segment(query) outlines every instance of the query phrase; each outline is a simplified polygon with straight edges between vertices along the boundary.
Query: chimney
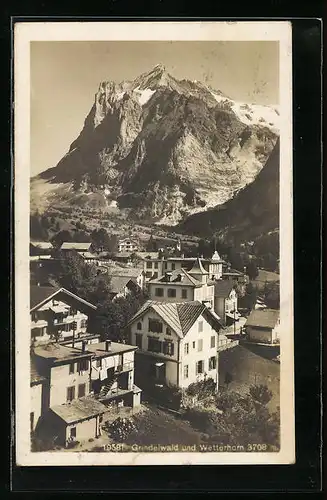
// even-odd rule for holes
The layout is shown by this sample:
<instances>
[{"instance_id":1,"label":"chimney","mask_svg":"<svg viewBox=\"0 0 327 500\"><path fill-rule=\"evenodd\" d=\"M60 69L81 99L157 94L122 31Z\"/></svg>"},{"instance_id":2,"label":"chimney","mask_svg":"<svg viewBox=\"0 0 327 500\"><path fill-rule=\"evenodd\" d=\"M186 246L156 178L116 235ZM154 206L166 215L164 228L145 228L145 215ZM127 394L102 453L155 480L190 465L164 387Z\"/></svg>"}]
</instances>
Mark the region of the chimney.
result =
<instances>
[{"instance_id":1,"label":"chimney","mask_svg":"<svg viewBox=\"0 0 327 500\"><path fill-rule=\"evenodd\" d=\"M105 350L107 351L111 351L111 340L106 340L105 343Z\"/></svg>"},{"instance_id":2,"label":"chimney","mask_svg":"<svg viewBox=\"0 0 327 500\"><path fill-rule=\"evenodd\" d=\"M81 349L83 353L86 351L86 341L82 341L82 345Z\"/></svg>"}]
</instances>

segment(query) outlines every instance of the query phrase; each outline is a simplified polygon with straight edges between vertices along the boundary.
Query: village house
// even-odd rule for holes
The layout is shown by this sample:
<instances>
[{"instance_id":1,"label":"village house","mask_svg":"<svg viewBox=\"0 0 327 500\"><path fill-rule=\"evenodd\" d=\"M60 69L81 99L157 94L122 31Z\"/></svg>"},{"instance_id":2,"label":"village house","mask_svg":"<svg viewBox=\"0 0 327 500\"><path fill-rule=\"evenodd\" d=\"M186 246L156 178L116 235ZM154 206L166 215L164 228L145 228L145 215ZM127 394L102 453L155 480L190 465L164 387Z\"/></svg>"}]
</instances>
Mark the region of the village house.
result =
<instances>
[{"instance_id":1,"label":"village house","mask_svg":"<svg viewBox=\"0 0 327 500\"><path fill-rule=\"evenodd\" d=\"M214 309L216 313L221 319L223 325L230 324L235 321L237 321L240 317L238 310L238 297L232 281L219 280L215 282L214 289Z\"/></svg>"},{"instance_id":2,"label":"village house","mask_svg":"<svg viewBox=\"0 0 327 500\"><path fill-rule=\"evenodd\" d=\"M280 314L279 310L271 309L262 309L252 310L245 324L246 339L254 343L275 344L279 343Z\"/></svg>"},{"instance_id":3,"label":"village house","mask_svg":"<svg viewBox=\"0 0 327 500\"><path fill-rule=\"evenodd\" d=\"M80 253L91 252L92 247L92 243L90 242L63 242L61 246L60 247L60 251L64 252L68 252L73 250L76 252Z\"/></svg>"},{"instance_id":4,"label":"village house","mask_svg":"<svg viewBox=\"0 0 327 500\"><path fill-rule=\"evenodd\" d=\"M39 241L31 241L30 244L30 256L39 256L50 255L52 250L53 250L53 246L51 242Z\"/></svg>"},{"instance_id":5,"label":"village house","mask_svg":"<svg viewBox=\"0 0 327 500\"><path fill-rule=\"evenodd\" d=\"M208 377L212 378L218 386L217 355L218 333L221 327L220 321L216 314L199 301L179 302L158 302L150 300L146 302L128 323L130 342L138 346L135 359L137 382L142 388L150 387L173 386L185 389L192 383Z\"/></svg>"},{"instance_id":6,"label":"village house","mask_svg":"<svg viewBox=\"0 0 327 500\"><path fill-rule=\"evenodd\" d=\"M47 342L54 337L57 341L66 340L73 338L77 339L83 337L87 334L88 320L88 315L96 310L95 306L74 294L66 289L46 286L39 286L31 285L30 290L30 307L31 329L31 338L33 343Z\"/></svg>"},{"instance_id":7,"label":"village house","mask_svg":"<svg viewBox=\"0 0 327 500\"><path fill-rule=\"evenodd\" d=\"M31 411L30 415L31 429L40 437L52 437L57 445L66 446L75 441L79 442L98 437L101 433L101 426L105 419L112 410L114 404L117 408L124 406L134 407L140 404L141 391L134 383L134 353L137 347L108 342L87 343L83 342L80 348L54 343L35 347L31 356L34 376L31 382ZM41 388L36 392L35 387ZM37 380L34 378L37 371Z\"/></svg>"},{"instance_id":8,"label":"village house","mask_svg":"<svg viewBox=\"0 0 327 500\"><path fill-rule=\"evenodd\" d=\"M152 300L168 302L199 301L211 309L214 305L214 282L209 279L209 273L203 268L201 260L197 258L192 267L188 272L182 268L171 272L167 272L162 276L148 282L148 291L149 295Z\"/></svg>"},{"instance_id":9,"label":"village house","mask_svg":"<svg viewBox=\"0 0 327 500\"><path fill-rule=\"evenodd\" d=\"M39 375L45 379L42 385L41 405L38 410L39 417L38 421L30 414L30 420L34 419L36 434L42 437L46 436L54 438L57 445L66 446L70 441L97 437L99 433L100 417L107 411L106 407L96 400L89 399L90 389L90 370L92 353L86 351L85 343L81 349L65 346L55 343L49 343L42 346L35 347L32 356L33 363ZM36 405L34 401L33 408L35 416Z\"/></svg>"},{"instance_id":10,"label":"village house","mask_svg":"<svg viewBox=\"0 0 327 500\"><path fill-rule=\"evenodd\" d=\"M125 239L120 239L118 242L118 251L121 252L136 252L139 248L138 242L136 240L129 238L123 238Z\"/></svg>"},{"instance_id":11,"label":"village house","mask_svg":"<svg viewBox=\"0 0 327 500\"><path fill-rule=\"evenodd\" d=\"M196 257L184 257L183 255L179 257L168 257L164 258L154 257L144 258L144 270L146 274L146 280L148 281L154 278L157 278L163 275L167 272L179 271L183 269L190 272L195 262L199 259ZM226 262L220 258L219 254L215 251L210 259L199 258L204 269L212 280L221 279L223 271L223 266Z\"/></svg>"},{"instance_id":12,"label":"village house","mask_svg":"<svg viewBox=\"0 0 327 500\"><path fill-rule=\"evenodd\" d=\"M114 300L121 297L126 298L130 294L135 294L139 291L141 291L141 289L137 283L134 279L128 276L110 276L110 298Z\"/></svg>"},{"instance_id":13,"label":"village house","mask_svg":"<svg viewBox=\"0 0 327 500\"><path fill-rule=\"evenodd\" d=\"M145 286L145 276L142 268L131 266L125 267L121 267L117 265L113 265L111 266L106 264L102 267L105 269L107 275L111 278L129 278L135 282L142 291Z\"/></svg>"}]
</instances>

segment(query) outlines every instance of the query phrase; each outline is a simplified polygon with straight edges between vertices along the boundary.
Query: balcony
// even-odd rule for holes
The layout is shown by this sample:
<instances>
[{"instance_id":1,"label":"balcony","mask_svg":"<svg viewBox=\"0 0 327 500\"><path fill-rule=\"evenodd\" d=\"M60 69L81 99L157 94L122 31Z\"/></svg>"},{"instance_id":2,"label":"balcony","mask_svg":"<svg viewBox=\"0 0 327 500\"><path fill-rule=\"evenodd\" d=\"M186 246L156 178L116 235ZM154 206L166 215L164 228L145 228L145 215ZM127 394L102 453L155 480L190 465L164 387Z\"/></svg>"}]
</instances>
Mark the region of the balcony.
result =
<instances>
[{"instance_id":1,"label":"balcony","mask_svg":"<svg viewBox=\"0 0 327 500\"><path fill-rule=\"evenodd\" d=\"M115 366L115 371L116 373L120 373L130 371L134 369L134 362L131 361L117 366L116 368Z\"/></svg>"},{"instance_id":2,"label":"balcony","mask_svg":"<svg viewBox=\"0 0 327 500\"><path fill-rule=\"evenodd\" d=\"M218 339L217 351L220 352L226 350L239 344L239 341L237 340L224 339L220 339L219 341Z\"/></svg>"}]
</instances>

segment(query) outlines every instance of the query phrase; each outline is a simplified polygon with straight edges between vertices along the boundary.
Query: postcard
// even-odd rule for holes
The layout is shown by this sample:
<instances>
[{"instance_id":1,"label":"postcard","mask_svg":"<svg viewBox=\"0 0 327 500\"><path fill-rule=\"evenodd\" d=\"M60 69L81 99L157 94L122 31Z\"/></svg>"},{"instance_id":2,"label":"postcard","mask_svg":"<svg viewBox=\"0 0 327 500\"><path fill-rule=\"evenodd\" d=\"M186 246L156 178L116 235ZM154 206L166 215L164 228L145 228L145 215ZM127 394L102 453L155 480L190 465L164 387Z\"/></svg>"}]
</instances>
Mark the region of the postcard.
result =
<instances>
[{"instance_id":1,"label":"postcard","mask_svg":"<svg viewBox=\"0 0 327 500\"><path fill-rule=\"evenodd\" d=\"M292 65L291 23L278 21L228 22L96 22L17 22L14 29L14 81L15 333L15 448L17 465L167 465L286 464L295 463L293 309Z\"/></svg>"}]
</instances>

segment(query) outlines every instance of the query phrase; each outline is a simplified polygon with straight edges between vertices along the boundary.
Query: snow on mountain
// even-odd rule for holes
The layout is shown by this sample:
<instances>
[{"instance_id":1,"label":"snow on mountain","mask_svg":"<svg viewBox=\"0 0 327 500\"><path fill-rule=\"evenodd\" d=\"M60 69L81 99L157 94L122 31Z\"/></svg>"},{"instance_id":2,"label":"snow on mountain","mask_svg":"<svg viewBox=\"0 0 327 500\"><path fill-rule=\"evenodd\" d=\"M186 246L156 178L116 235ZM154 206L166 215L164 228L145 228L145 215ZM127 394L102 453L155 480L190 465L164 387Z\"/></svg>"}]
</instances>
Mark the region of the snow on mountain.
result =
<instances>
[{"instance_id":1,"label":"snow on mountain","mask_svg":"<svg viewBox=\"0 0 327 500\"><path fill-rule=\"evenodd\" d=\"M179 80L170 75L162 65L158 65L150 71L142 74L132 81L123 81L119 83L108 81L101 82L95 96L95 100L78 137L73 141L68 152L57 165L41 173L31 184L32 197L37 197L43 185L47 184L44 205L61 195L58 188L50 198L51 186L65 184L67 188L66 198L80 206L90 198L94 201L94 196L80 198L81 194L97 193L102 208L115 201L119 210L129 209L131 216L172 224L178 223L189 214L204 210L226 202L237 192L255 179L270 155L278 136L278 111L268 106L244 104L234 101L217 89L211 88L199 81Z\"/></svg>"},{"instance_id":2,"label":"snow on mountain","mask_svg":"<svg viewBox=\"0 0 327 500\"><path fill-rule=\"evenodd\" d=\"M148 102L148 101L156 91L156 90L147 89L141 90L140 91L139 87L136 87L134 90L138 97L138 101L141 106L142 106Z\"/></svg>"},{"instance_id":3,"label":"snow on mountain","mask_svg":"<svg viewBox=\"0 0 327 500\"><path fill-rule=\"evenodd\" d=\"M272 106L246 103L235 101L220 95L210 90L210 92L218 103L224 103L228 104L240 120L247 125L254 125L265 126L278 134L280 126L279 121L279 113L278 106Z\"/></svg>"}]
</instances>

